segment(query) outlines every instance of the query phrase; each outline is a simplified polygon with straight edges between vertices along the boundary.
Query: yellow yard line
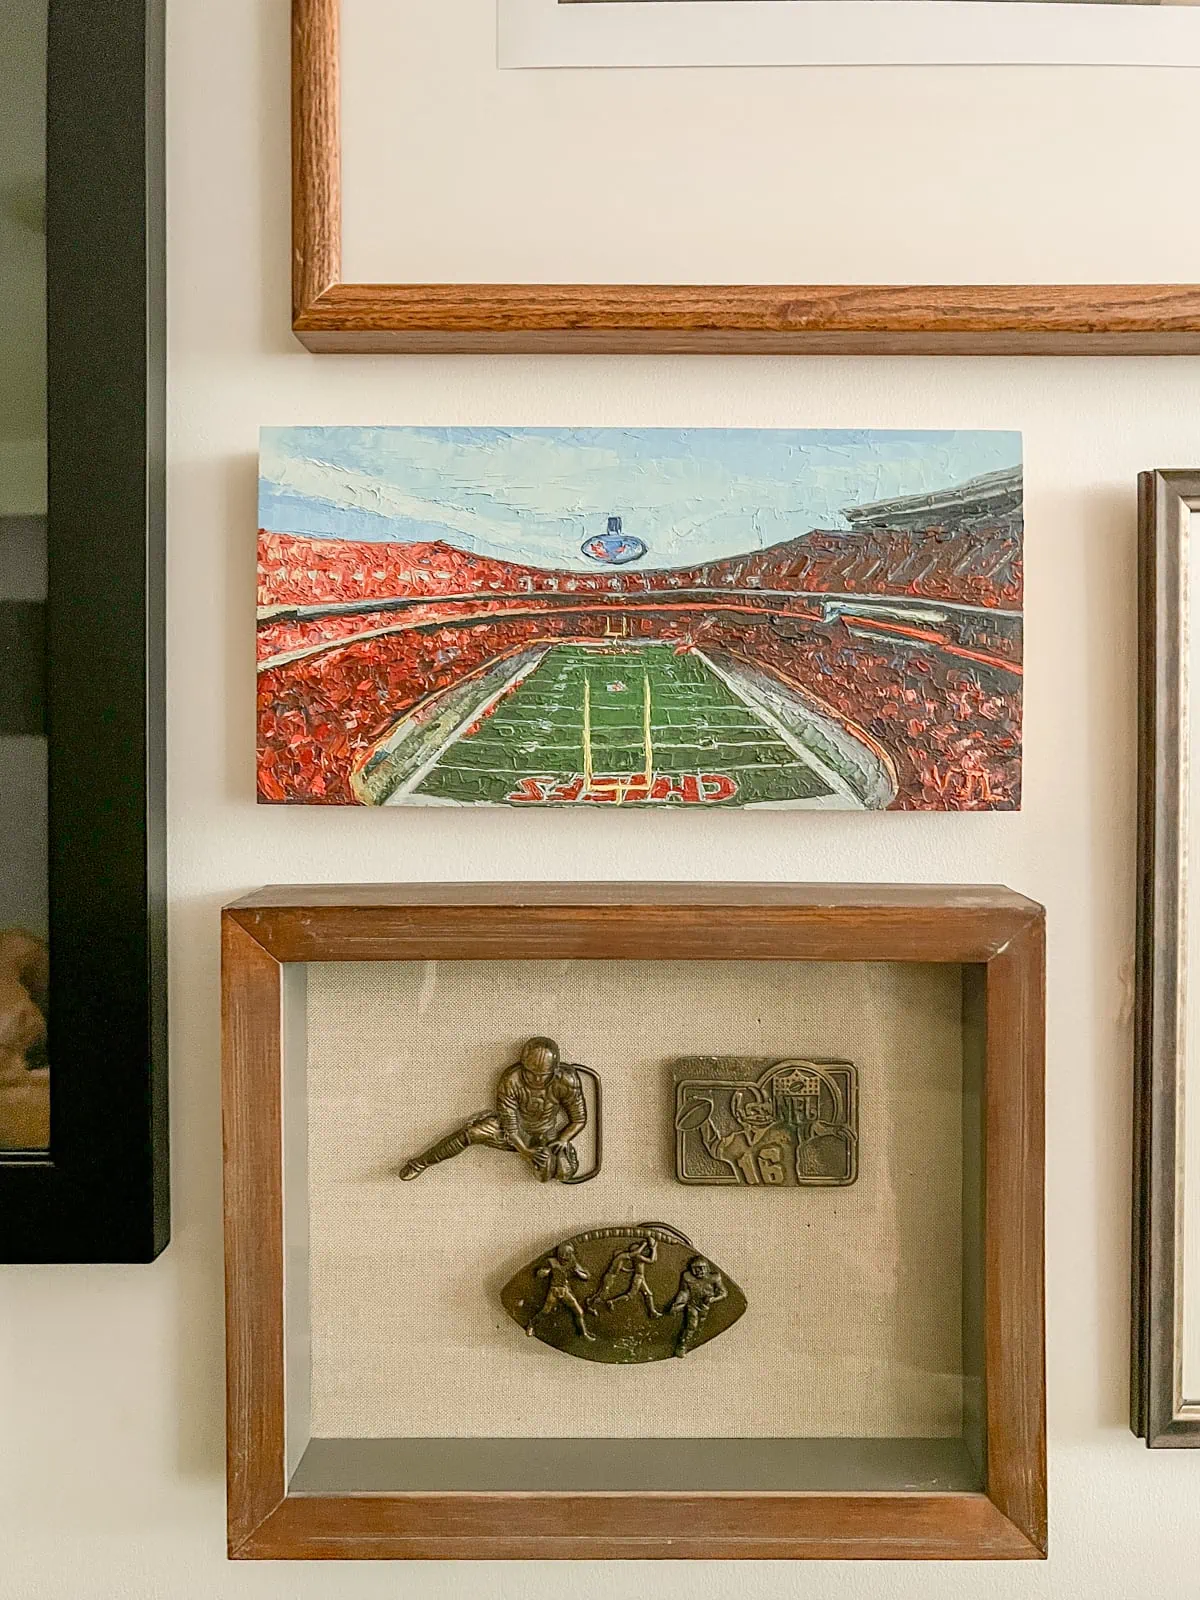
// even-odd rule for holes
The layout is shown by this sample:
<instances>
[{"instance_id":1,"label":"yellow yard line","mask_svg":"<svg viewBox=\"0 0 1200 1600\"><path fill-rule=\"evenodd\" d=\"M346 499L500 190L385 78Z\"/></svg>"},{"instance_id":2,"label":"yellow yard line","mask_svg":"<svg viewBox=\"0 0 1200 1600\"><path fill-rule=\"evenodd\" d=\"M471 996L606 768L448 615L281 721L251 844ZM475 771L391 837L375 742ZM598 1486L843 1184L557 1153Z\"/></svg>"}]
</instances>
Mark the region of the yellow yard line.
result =
<instances>
[{"instance_id":1,"label":"yellow yard line","mask_svg":"<svg viewBox=\"0 0 1200 1600\"><path fill-rule=\"evenodd\" d=\"M591 740L591 711L590 678L585 665L583 674L584 680L583 713L583 761L584 793L590 792L592 785L593 768Z\"/></svg>"},{"instance_id":2,"label":"yellow yard line","mask_svg":"<svg viewBox=\"0 0 1200 1600\"><path fill-rule=\"evenodd\" d=\"M652 738L652 716L650 678L647 669L644 673L643 715L643 729L645 760L645 778L648 790L652 782L654 757Z\"/></svg>"}]
</instances>

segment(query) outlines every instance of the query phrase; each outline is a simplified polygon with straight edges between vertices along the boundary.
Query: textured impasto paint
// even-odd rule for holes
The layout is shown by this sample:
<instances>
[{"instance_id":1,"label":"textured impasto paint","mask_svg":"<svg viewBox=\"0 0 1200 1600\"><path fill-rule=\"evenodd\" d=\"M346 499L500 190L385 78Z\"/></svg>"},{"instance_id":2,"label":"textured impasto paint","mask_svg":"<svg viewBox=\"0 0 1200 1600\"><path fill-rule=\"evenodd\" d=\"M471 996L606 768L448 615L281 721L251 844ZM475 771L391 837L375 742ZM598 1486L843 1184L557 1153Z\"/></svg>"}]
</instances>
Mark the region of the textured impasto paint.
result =
<instances>
[{"instance_id":1,"label":"textured impasto paint","mask_svg":"<svg viewBox=\"0 0 1200 1600\"><path fill-rule=\"evenodd\" d=\"M429 428L265 429L262 440L258 565L259 798L274 803L581 805L965 810L1017 808L1020 797L1022 486L1019 434L996 432Z\"/></svg>"}]
</instances>

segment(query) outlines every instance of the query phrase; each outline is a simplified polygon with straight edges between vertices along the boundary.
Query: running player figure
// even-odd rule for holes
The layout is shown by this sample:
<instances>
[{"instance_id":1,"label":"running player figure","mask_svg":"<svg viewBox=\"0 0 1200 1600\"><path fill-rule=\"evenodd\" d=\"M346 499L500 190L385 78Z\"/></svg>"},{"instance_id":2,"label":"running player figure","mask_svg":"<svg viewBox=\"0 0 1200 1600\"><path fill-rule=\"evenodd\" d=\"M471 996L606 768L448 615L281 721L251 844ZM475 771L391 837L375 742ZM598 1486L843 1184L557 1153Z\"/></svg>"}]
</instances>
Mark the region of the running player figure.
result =
<instances>
[{"instance_id":1,"label":"running player figure","mask_svg":"<svg viewBox=\"0 0 1200 1600\"><path fill-rule=\"evenodd\" d=\"M581 1068L560 1061L558 1045L550 1038L533 1037L524 1045L519 1061L506 1069L498 1082L495 1111L480 1112L455 1132L404 1164L398 1175L405 1182L416 1178L430 1166L452 1158L474 1144L518 1153L527 1161L540 1181L572 1181L578 1173L579 1158L572 1142L587 1125L587 1108L580 1077Z\"/></svg>"},{"instance_id":2,"label":"running player figure","mask_svg":"<svg viewBox=\"0 0 1200 1600\"><path fill-rule=\"evenodd\" d=\"M587 1310L594 1315L609 1309L640 1294L650 1317L657 1318L666 1314L656 1307L652 1291L645 1276L647 1266L657 1260L657 1242L651 1234L637 1239L630 1246L618 1251L612 1256L597 1288L587 1302ZM618 1292L618 1287L628 1273L629 1281L626 1287Z\"/></svg>"},{"instance_id":3,"label":"running player figure","mask_svg":"<svg viewBox=\"0 0 1200 1600\"><path fill-rule=\"evenodd\" d=\"M573 1243L567 1241L558 1246L555 1252L534 1274L535 1278L549 1278L547 1292L540 1309L533 1314L525 1328L527 1335L533 1336L535 1322L561 1305L569 1311L582 1338L594 1342L595 1336L587 1329L584 1310L575 1293L574 1280L589 1281L589 1274L577 1260Z\"/></svg>"},{"instance_id":4,"label":"running player figure","mask_svg":"<svg viewBox=\"0 0 1200 1600\"><path fill-rule=\"evenodd\" d=\"M692 1258L681 1277L678 1291L668 1308L669 1312L683 1311L683 1320L673 1353L677 1357L684 1357L693 1345L713 1305L727 1297L727 1291L720 1273L711 1262L700 1255Z\"/></svg>"}]
</instances>

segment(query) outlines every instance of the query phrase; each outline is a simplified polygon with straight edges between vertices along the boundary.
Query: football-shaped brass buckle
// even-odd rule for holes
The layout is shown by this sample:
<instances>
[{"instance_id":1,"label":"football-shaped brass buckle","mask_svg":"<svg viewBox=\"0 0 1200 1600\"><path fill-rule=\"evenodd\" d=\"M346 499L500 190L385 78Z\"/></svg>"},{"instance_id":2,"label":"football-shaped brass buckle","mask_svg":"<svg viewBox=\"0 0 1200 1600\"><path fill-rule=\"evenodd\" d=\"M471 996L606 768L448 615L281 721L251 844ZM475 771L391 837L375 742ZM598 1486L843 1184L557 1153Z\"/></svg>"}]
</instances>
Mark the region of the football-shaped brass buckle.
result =
<instances>
[{"instance_id":1,"label":"football-shaped brass buckle","mask_svg":"<svg viewBox=\"0 0 1200 1600\"><path fill-rule=\"evenodd\" d=\"M746 1297L737 1284L682 1233L663 1223L649 1222L631 1226L594 1229L557 1244L517 1273L500 1293L503 1307L527 1334L578 1358L609 1364L637 1364L685 1356L729 1329L746 1312Z\"/></svg>"}]
</instances>

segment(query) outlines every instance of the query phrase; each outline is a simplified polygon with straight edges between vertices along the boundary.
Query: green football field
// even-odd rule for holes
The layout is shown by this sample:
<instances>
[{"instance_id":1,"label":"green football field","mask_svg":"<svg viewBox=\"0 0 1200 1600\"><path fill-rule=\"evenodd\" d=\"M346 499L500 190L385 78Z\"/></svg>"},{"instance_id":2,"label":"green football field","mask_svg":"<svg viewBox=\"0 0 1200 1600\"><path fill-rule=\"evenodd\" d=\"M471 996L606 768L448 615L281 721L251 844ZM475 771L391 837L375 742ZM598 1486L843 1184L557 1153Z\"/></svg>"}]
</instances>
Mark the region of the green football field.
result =
<instances>
[{"instance_id":1,"label":"green football field","mask_svg":"<svg viewBox=\"0 0 1200 1600\"><path fill-rule=\"evenodd\" d=\"M679 803L732 804L813 800L831 793L828 783L760 710L741 696L699 656L665 645L593 648L567 644L556 646L482 718L447 746L411 794L457 802L661 804Z\"/></svg>"}]
</instances>

